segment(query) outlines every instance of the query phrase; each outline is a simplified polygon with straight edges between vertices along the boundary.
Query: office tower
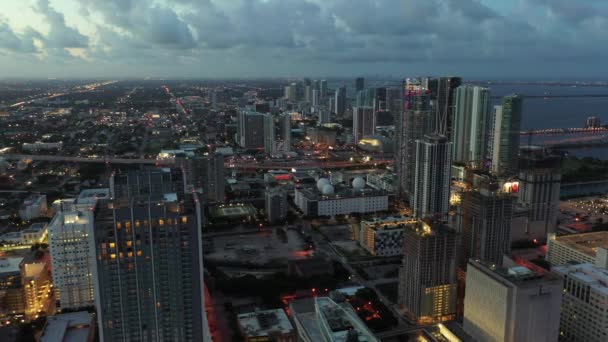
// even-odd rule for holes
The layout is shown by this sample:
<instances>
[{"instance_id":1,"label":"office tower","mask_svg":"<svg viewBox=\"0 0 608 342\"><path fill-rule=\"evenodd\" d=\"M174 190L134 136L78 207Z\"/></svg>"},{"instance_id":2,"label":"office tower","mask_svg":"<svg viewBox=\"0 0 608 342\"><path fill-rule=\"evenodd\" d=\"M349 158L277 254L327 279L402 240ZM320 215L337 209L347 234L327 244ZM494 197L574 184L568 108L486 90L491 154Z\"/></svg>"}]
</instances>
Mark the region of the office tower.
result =
<instances>
[{"instance_id":1,"label":"office tower","mask_svg":"<svg viewBox=\"0 0 608 342\"><path fill-rule=\"evenodd\" d=\"M292 135L292 124L291 115L288 113L284 113L279 116L280 132L279 140L280 150L284 152L288 152L291 151Z\"/></svg>"},{"instance_id":2,"label":"office tower","mask_svg":"<svg viewBox=\"0 0 608 342\"><path fill-rule=\"evenodd\" d=\"M466 332L477 341L534 342L549 342L558 341L559 331L559 315L562 302L562 279L552 274L537 274L521 266L509 268L505 268L495 264L483 262L471 259L467 265L466 286L463 327Z\"/></svg>"},{"instance_id":3,"label":"office tower","mask_svg":"<svg viewBox=\"0 0 608 342\"><path fill-rule=\"evenodd\" d=\"M400 88L387 88L386 92L386 96L385 100L387 109L395 118L403 107L403 100Z\"/></svg>"},{"instance_id":4,"label":"office tower","mask_svg":"<svg viewBox=\"0 0 608 342\"><path fill-rule=\"evenodd\" d=\"M519 183L518 202L527 209L529 210L528 223L525 234L531 239L545 240L548 233L555 232L557 225L557 219L560 199L561 171L562 157L558 155L552 154L547 150L541 147L533 146L527 146L520 149L519 166L519 171L518 175Z\"/></svg>"},{"instance_id":5,"label":"office tower","mask_svg":"<svg viewBox=\"0 0 608 342\"><path fill-rule=\"evenodd\" d=\"M442 77L437 80L437 92L436 97L437 101L436 116L434 131L445 135L450 136L452 127L453 113L454 90L461 85L462 81L461 77Z\"/></svg>"},{"instance_id":6,"label":"office tower","mask_svg":"<svg viewBox=\"0 0 608 342\"><path fill-rule=\"evenodd\" d=\"M585 263L593 264L601 268L608 268L606 264L608 260L608 231L600 231L578 234L566 235L558 236L554 233L548 234L547 244L548 248L546 256L546 260L550 262L553 266L561 265Z\"/></svg>"},{"instance_id":7,"label":"office tower","mask_svg":"<svg viewBox=\"0 0 608 342\"><path fill-rule=\"evenodd\" d=\"M462 236L461 267L465 267L469 258L475 258L497 264L502 264L503 256L510 253L511 238L510 233L515 197L510 194L502 192L497 186L493 187L493 183L476 190L465 192L461 195L461 207L458 214L460 230Z\"/></svg>"},{"instance_id":8,"label":"office tower","mask_svg":"<svg viewBox=\"0 0 608 342\"><path fill-rule=\"evenodd\" d=\"M202 193L200 196L202 200L213 202L224 202L225 198L225 178L224 159L223 155L217 153L213 153L202 156L198 156L192 159L193 178L193 182L195 189L201 189Z\"/></svg>"},{"instance_id":9,"label":"office tower","mask_svg":"<svg viewBox=\"0 0 608 342\"><path fill-rule=\"evenodd\" d=\"M110 180L112 200L100 201L95 214L95 226L94 233L98 272L95 287L98 318L101 341L209 341L209 334L205 316L202 249L201 206L196 194L183 192L182 176L179 171L167 169L149 169L138 171L132 170L112 175Z\"/></svg>"},{"instance_id":10,"label":"office tower","mask_svg":"<svg viewBox=\"0 0 608 342\"><path fill-rule=\"evenodd\" d=\"M386 110L387 106L386 105L386 100L387 88L382 87L378 87L376 88L372 88L372 97L370 106L374 107L375 112L382 110Z\"/></svg>"},{"instance_id":11,"label":"office tower","mask_svg":"<svg viewBox=\"0 0 608 342\"><path fill-rule=\"evenodd\" d=\"M561 306L560 341L568 341L603 342L607 340L608 314L608 271L603 268L599 268L591 264L578 264L553 267L552 271L564 278L563 290L563 302Z\"/></svg>"},{"instance_id":12,"label":"office tower","mask_svg":"<svg viewBox=\"0 0 608 342\"><path fill-rule=\"evenodd\" d=\"M456 245L457 235L455 231L446 226L439 224L431 226L424 222L419 222L405 226L405 236L403 246L403 263L399 273L399 304L403 305L406 310L408 316L415 320L419 324L425 324L453 319L456 312L456 292L457 288L456 265L457 249Z\"/></svg>"},{"instance_id":13,"label":"office tower","mask_svg":"<svg viewBox=\"0 0 608 342\"><path fill-rule=\"evenodd\" d=\"M585 122L585 128L600 128L601 126L601 118L598 116L591 116L587 118Z\"/></svg>"},{"instance_id":14,"label":"office tower","mask_svg":"<svg viewBox=\"0 0 608 342\"><path fill-rule=\"evenodd\" d=\"M14 314L25 313L25 302L21 274L21 268L24 258L22 257L16 257L8 258L2 257L0 260L0 314L3 317Z\"/></svg>"},{"instance_id":15,"label":"office tower","mask_svg":"<svg viewBox=\"0 0 608 342\"><path fill-rule=\"evenodd\" d=\"M411 110L405 110L398 114L396 125L396 139L397 144L396 153L396 167L398 178L398 194L401 199L410 200L410 195L413 194L414 188L416 149L416 140L422 139L425 135L431 132L432 122L433 117L431 111Z\"/></svg>"},{"instance_id":16,"label":"office tower","mask_svg":"<svg viewBox=\"0 0 608 342\"><path fill-rule=\"evenodd\" d=\"M320 125L331 123L331 111L325 109L321 109L319 112L318 116L318 120L317 124Z\"/></svg>"},{"instance_id":17,"label":"office tower","mask_svg":"<svg viewBox=\"0 0 608 342\"><path fill-rule=\"evenodd\" d=\"M517 156L519 151L520 141L521 120L522 118L523 98L518 95L513 95L503 98L502 106L495 106L494 123L493 149L492 164L492 171L497 174L503 176L515 175L517 168Z\"/></svg>"},{"instance_id":18,"label":"office tower","mask_svg":"<svg viewBox=\"0 0 608 342\"><path fill-rule=\"evenodd\" d=\"M313 90L311 85L306 85L304 89L304 98L306 102L311 103L312 101L312 90Z\"/></svg>"},{"instance_id":19,"label":"office tower","mask_svg":"<svg viewBox=\"0 0 608 342\"><path fill-rule=\"evenodd\" d=\"M375 133L376 120L376 116L372 107L354 107L353 110L353 127L354 143L356 144L364 137Z\"/></svg>"},{"instance_id":20,"label":"office tower","mask_svg":"<svg viewBox=\"0 0 608 342\"><path fill-rule=\"evenodd\" d=\"M288 101L292 102L296 102L297 100L297 84L295 83L291 83L285 87L285 91L284 96Z\"/></svg>"},{"instance_id":21,"label":"office tower","mask_svg":"<svg viewBox=\"0 0 608 342\"><path fill-rule=\"evenodd\" d=\"M320 83L320 89L319 87L321 99L323 99L327 98L327 81L325 80L321 80Z\"/></svg>"},{"instance_id":22,"label":"office tower","mask_svg":"<svg viewBox=\"0 0 608 342\"><path fill-rule=\"evenodd\" d=\"M411 204L414 216L419 218L430 217L440 220L447 220L447 216L449 208L450 180L452 144L448 141L446 136L434 134L428 134L421 140L416 140L416 155L415 166L414 189Z\"/></svg>"},{"instance_id":23,"label":"office tower","mask_svg":"<svg viewBox=\"0 0 608 342\"><path fill-rule=\"evenodd\" d=\"M282 222L286 218L288 210L287 194L284 190L277 188L271 188L266 190L265 195L265 208L268 221L272 224Z\"/></svg>"},{"instance_id":24,"label":"office tower","mask_svg":"<svg viewBox=\"0 0 608 342\"><path fill-rule=\"evenodd\" d=\"M264 141L264 151L268 154L272 154L276 152L276 146L275 123L275 119L274 115L270 114L266 114L264 117L264 127L263 131Z\"/></svg>"},{"instance_id":25,"label":"office tower","mask_svg":"<svg viewBox=\"0 0 608 342\"><path fill-rule=\"evenodd\" d=\"M355 80L355 92L358 92L364 89L365 87L365 81L363 77L357 77Z\"/></svg>"},{"instance_id":26,"label":"office tower","mask_svg":"<svg viewBox=\"0 0 608 342\"><path fill-rule=\"evenodd\" d=\"M317 107L321 105L320 96L320 92L318 89L314 89L313 91L312 89L312 97L311 104L313 107Z\"/></svg>"},{"instance_id":27,"label":"office tower","mask_svg":"<svg viewBox=\"0 0 608 342\"><path fill-rule=\"evenodd\" d=\"M240 146L246 149L262 149L265 147L264 134L264 114L246 111L240 111L237 120L237 140Z\"/></svg>"},{"instance_id":28,"label":"office tower","mask_svg":"<svg viewBox=\"0 0 608 342\"><path fill-rule=\"evenodd\" d=\"M262 113L269 113L270 111L270 103L268 102L256 102L254 105L255 112Z\"/></svg>"},{"instance_id":29,"label":"office tower","mask_svg":"<svg viewBox=\"0 0 608 342\"><path fill-rule=\"evenodd\" d=\"M320 80L314 80L312 84L313 88L313 90L319 90L320 92Z\"/></svg>"},{"instance_id":30,"label":"office tower","mask_svg":"<svg viewBox=\"0 0 608 342\"><path fill-rule=\"evenodd\" d=\"M335 96L335 100L334 104L335 104L334 112L339 116L343 116L345 112L346 108L346 88L342 87L336 89Z\"/></svg>"},{"instance_id":31,"label":"office tower","mask_svg":"<svg viewBox=\"0 0 608 342\"><path fill-rule=\"evenodd\" d=\"M58 211L49 225L49 232L48 236L53 271L52 275L57 307L61 309L75 309L95 305L94 281L96 274L95 248L93 239L94 219L93 211L96 205L96 200L72 206L71 210Z\"/></svg>"},{"instance_id":32,"label":"office tower","mask_svg":"<svg viewBox=\"0 0 608 342\"><path fill-rule=\"evenodd\" d=\"M488 132L488 123L490 119L490 108L491 104L490 91L486 88L474 86L461 86L456 89L455 94L453 123L451 138L453 145L453 161L476 167L481 167L486 157L487 150L486 148L487 144L486 140Z\"/></svg>"}]
</instances>

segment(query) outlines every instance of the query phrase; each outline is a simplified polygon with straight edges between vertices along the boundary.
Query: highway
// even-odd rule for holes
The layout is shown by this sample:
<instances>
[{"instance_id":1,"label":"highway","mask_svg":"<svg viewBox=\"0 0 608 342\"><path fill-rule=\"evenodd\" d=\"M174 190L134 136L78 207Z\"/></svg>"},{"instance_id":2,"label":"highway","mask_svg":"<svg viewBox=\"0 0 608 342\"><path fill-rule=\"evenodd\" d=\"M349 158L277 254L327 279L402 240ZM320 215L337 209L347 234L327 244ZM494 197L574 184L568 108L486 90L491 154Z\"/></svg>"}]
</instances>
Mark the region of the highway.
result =
<instances>
[{"instance_id":1,"label":"highway","mask_svg":"<svg viewBox=\"0 0 608 342\"><path fill-rule=\"evenodd\" d=\"M258 162L254 161L246 162L226 162L225 167L229 169L254 170L288 169L309 168L338 169L353 167L385 165L390 165L394 163L394 159L378 159L366 163L346 161L328 161L306 160L298 160L282 162ZM176 162L170 158L161 162L155 159L136 159L107 157L109 156L93 158L53 155L22 154L0 154L4 158L8 160L26 160L56 162L87 163L126 164L172 165Z\"/></svg>"}]
</instances>

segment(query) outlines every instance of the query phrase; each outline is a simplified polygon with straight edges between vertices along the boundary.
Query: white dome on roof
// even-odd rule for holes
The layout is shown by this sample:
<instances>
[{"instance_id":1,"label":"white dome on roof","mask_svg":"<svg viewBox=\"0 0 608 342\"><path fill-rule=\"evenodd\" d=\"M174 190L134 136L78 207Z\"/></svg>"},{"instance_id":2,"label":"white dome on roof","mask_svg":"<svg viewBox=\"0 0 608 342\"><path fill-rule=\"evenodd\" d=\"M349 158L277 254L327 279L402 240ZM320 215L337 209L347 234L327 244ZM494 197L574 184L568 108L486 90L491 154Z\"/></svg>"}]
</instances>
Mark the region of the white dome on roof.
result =
<instances>
[{"instance_id":1,"label":"white dome on roof","mask_svg":"<svg viewBox=\"0 0 608 342\"><path fill-rule=\"evenodd\" d=\"M330 195L334 193L334 188L331 184L327 184L323 187L322 191L323 195Z\"/></svg>"},{"instance_id":2,"label":"white dome on roof","mask_svg":"<svg viewBox=\"0 0 608 342\"><path fill-rule=\"evenodd\" d=\"M331 184L329 180L326 178L321 178L317 181L316 185L318 190L321 191L322 191L325 185L329 185Z\"/></svg>"},{"instance_id":3,"label":"white dome on roof","mask_svg":"<svg viewBox=\"0 0 608 342\"><path fill-rule=\"evenodd\" d=\"M356 190L360 190L364 188L366 185L366 181L361 177L357 177L353 180L352 185L352 187Z\"/></svg>"}]
</instances>

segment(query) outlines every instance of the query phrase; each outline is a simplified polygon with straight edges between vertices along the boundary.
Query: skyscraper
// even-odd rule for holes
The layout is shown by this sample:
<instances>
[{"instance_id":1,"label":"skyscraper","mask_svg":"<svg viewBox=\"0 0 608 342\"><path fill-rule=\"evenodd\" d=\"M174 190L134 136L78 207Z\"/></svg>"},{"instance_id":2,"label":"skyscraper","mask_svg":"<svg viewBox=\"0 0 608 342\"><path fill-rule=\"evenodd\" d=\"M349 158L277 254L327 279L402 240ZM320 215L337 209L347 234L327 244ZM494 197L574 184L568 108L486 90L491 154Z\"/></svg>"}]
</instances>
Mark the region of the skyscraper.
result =
<instances>
[{"instance_id":1,"label":"skyscraper","mask_svg":"<svg viewBox=\"0 0 608 342\"><path fill-rule=\"evenodd\" d=\"M304 89L304 98L306 102L311 103L312 101L312 92L313 90L311 85L306 85Z\"/></svg>"},{"instance_id":2,"label":"skyscraper","mask_svg":"<svg viewBox=\"0 0 608 342\"><path fill-rule=\"evenodd\" d=\"M461 85L462 81L461 77L442 77L437 80L437 92L436 96L437 102L435 123L434 127L434 131L443 134L447 136L451 135L453 115L453 102L455 89Z\"/></svg>"},{"instance_id":3,"label":"skyscraper","mask_svg":"<svg viewBox=\"0 0 608 342\"><path fill-rule=\"evenodd\" d=\"M465 267L469 258L475 258L497 264L502 264L503 255L509 254L511 241L510 231L515 199L513 195L501 192L496 183L482 186L479 190L464 192L461 199L461 207L458 212L459 225L462 236L461 267Z\"/></svg>"},{"instance_id":4,"label":"skyscraper","mask_svg":"<svg viewBox=\"0 0 608 342\"><path fill-rule=\"evenodd\" d=\"M242 148L249 149L262 149L265 147L264 134L264 114L246 111L241 111L238 113L237 124L237 141Z\"/></svg>"},{"instance_id":5,"label":"skyscraper","mask_svg":"<svg viewBox=\"0 0 608 342\"><path fill-rule=\"evenodd\" d=\"M279 143L280 141L280 151L287 152L291 151L291 146L292 138L291 134L292 126L291 115L288 113L284 113L279 116L280 132Z\"/></svg>"},{"instance_id":6,"label":"skyscraper","mask_svg":"<svg viewBox=\"0 0 608 342\"><path fill-rule=\"evenodd\" d=\"M456 311L456 302L457 280L456 271L457 243L457 233L448 227L440 224L430 225L424 222L419 222L414 224L406 225L403 252L403 262L399 272L399 304L405 308L408 315L419 324L426 324L454 319Z\"/></svg>"},{"instance_id":7,"label":"skyscraper","mask_svg":"<svg viewBox=\"0 0 608 342\"><path fill-rule=\"evenodd\" d=\"M312 96L311 105L316 108L317 107L321 105L320 96L320 92L318 89L314 89L313 91L312 89Z\"/></svg>"},{"instance_id":8,"label":"skyscraper","mask_svg":"<svg viewBox=\"0 0 608 342\"><path fill-rule=\"evenodd\" d=\"M285 91L284 96L288 101L292 102L296 102L297 100L297 84L295 83L291 83L285 87Z\"/></svg>"},{"instance_id":9,"label":"skyscraper","mask_svg":"<svg viewBox=\"0 0 608 342\"><path fill-rule=\"evenodd\" d=\"M376 121L376 116L372 107L354 107L353 110L353 127L354 143L356 144L364 137L375 133Z\"/></svg>"},{"instance_id":10,"label":"skyscraper","mask_svg":"<svg viewBox=\"0 0 608 342\"><path fill-rule=\"evenodd\" d=\"M525 232L529 239L534 239L543 240L547 238L547 234L555 231L557 227L557 218L559 209L561 180L561 170L562 158L541 147L533 146L527 146L520 149L519 166L519 183L518 202L529 210L527 231Z\"/></svg>"},{"instance_id":11,"label":"skyscraper","mask_svg":"<svg viewBox=\"0 0 608 342\"><path fill-rule=\"evenodd\" d=\"M202 199L213 202L224 202L225 199L224 158L221 154L215 154L215 153L193 158L192 163L194 186L197 189L202 189Z\"/></svg>"},{"instance_id":12,"label":"skyscraper","mask_svg":"<svg viewBox=\"0 0 608 342\"><path fill-rule=\"evenodd\" d=\"M61 309L75 309L94 305L95 299L94 285L96 274L95 248L94 241L94 210L97 204L97 200L102 198L107 199L109 195L109 189L94 189L92 190L84 190L79 197L72 202L70 206L65 205L55 215L48 228L49 244L53 269L52 275L57 307Z\"/></svg>"},{"instance_id":13,"label":"skyscraper","mask_svg":"<svg viewBox=\"0 0 608 342\"><path fill-rule=\"evenodd\" d=\"M559 333L559 316L562 299L562 279L552 274L545 275L535 273L521 266L505 268L495 264L483 262L471 259L467 267L465 304L463 325L465 332L478 341L533 342L540 341L545 342L558 341Z\"/></svg>"},{"instance_id":14,"label":"skyscraper","mask_svg":"<svg viewBox=\"0 0 608 342\"><path fill-rule=\"evenodd\" d=\"M264 139L264 151L268 154L274 154L276 151L276 143L275 122L275 118L273 114L265 114L264 117L264 135L263 133Z\"/></svg>"},{"instance_id":15,"label":"skyscraper","mask_svg":"<svg viewBox=\"0 0 608 342\"><path fill-rule=\"evenodd\" d=\"M355 92L358 92L364 89L365 87L365 81L363 77L357 77L355 80Z\"/></svg>"},{"instance_id":16,"label":"skyscraper","mask_svg":"<svg viewBox=\"0 0 608 342\"><path fill-rule=\"evenodd\" d=\"M490 97L490 91L486 88L475 86L461 86L456 89L455 94L453 124L451 138L453 145L453 161L463 163L470 166L481 167L486 156L487 148L487 144L486 140L488 128L488 123L490 119L490 108L491 104Z\"/></svg>"},{"instance_id":17,"label":"skyscraper","mask_svg":"<svg viewBox=\"0 0 608 342\"><path fill-rule=\"evenodd\" d=\"M181 173L167 169L149 169L141 171L129 171L112 175L110 180L112 200L99 202L95 215L94 237L98 272L95 285L96 301L101 341L209 341L208 325L205 318L201 225L202 212L199 200L192 194L184 194Z\"/></svg>"},{"instance_id":18,"label":"skyscraper","mask_svg":"<svg viewBox=\"0 0 608 342\"><path fill-rule=\"evenodd\" d=\"M320 83L320 89L319 87L321 99L324 100L326 97L327 99L327 81L325 80L321 80Z\"/></svg>"},{"instance_id":19,"label":"skyscraper","mask_svg":"<svg viewBox=\"0 0 608 342\"><path fill-rule=\"evenodd\" d=\"M321 109L318 114L318 119L317 124L320 125L331 123L331 111L325 109Z\"/></svg>"},{"instance_id":20,"label":"skyscraper","mask_svg":"<svg viewBox=\"0 0 608 342\"><path fill-rule=\"evenodd\" d=\"M430 217L440 220L447 220L447 216L449 208L450 182L452 143L448 142L447 137L442 135L432 134L428 134L421 140L416 140L416 152L414 186L411 204L414 216L419 218Z\"/></svg>"},{"instance_id":21,"label":"skyscraper","mask_svg":"<svg viewBox=\"0 0 608 342\"><path fill-rule=\"evenodd\" d=\"M523 98L518 95L513 95L503 98L502 106L495 106L493 137L493 142L492 171L497 174L507 176L514 175L517 169L517 158L520 142L520 136L523 102Z\"/></svg>"},{"instance_id":22,"label":"skyscraper","mask_svg":"<svg viewBox=\"0 0 608 342\"><path fill-rule=\"evenodd\" d=\"M345 112L346 108L346 88L342 87L340 87L336 89L335 94L335 100L334 104L335 104L334 112L339 116L343 116Z\"/></svg>"}]
</instances>

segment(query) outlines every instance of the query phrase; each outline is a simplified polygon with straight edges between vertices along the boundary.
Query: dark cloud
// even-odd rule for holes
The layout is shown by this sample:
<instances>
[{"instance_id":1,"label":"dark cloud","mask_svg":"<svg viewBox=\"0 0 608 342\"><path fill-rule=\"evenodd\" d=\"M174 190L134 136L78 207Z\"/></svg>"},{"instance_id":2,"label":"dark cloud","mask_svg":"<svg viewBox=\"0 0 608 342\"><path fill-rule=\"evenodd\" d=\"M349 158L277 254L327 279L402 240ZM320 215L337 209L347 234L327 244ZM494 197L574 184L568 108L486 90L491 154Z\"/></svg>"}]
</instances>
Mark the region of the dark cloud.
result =
<instances>
[{"instance_id":1,"label":"dark cloud","mask_svg":"<svg viewBox=\"0 0 608 342\"><path fill-rule=\"evenodd\" d=\"M50 26L48 34L44 38L44 45L50 48L56 48L60 49L67 48L87 48L89 40L88 37L82 34L75 28L67 26L64 15L51 7L48 0L38 0L36 7L34 9L44 16Z\"/></svg>"},{"instance_id":2,"label":"dark cloud","mask_svg":"<svg viewBox=\"0 0 608 342\"><path fill-rule=\"evenodd\" d=\"M21 34L16 33L9 25L4 19L0 19L0 48L13 52L22 53L34 53L38 51L34 43L34 39L36 36L36 32L32 29L28 29L25 33Z\"/></svg>"}]
</instances>

